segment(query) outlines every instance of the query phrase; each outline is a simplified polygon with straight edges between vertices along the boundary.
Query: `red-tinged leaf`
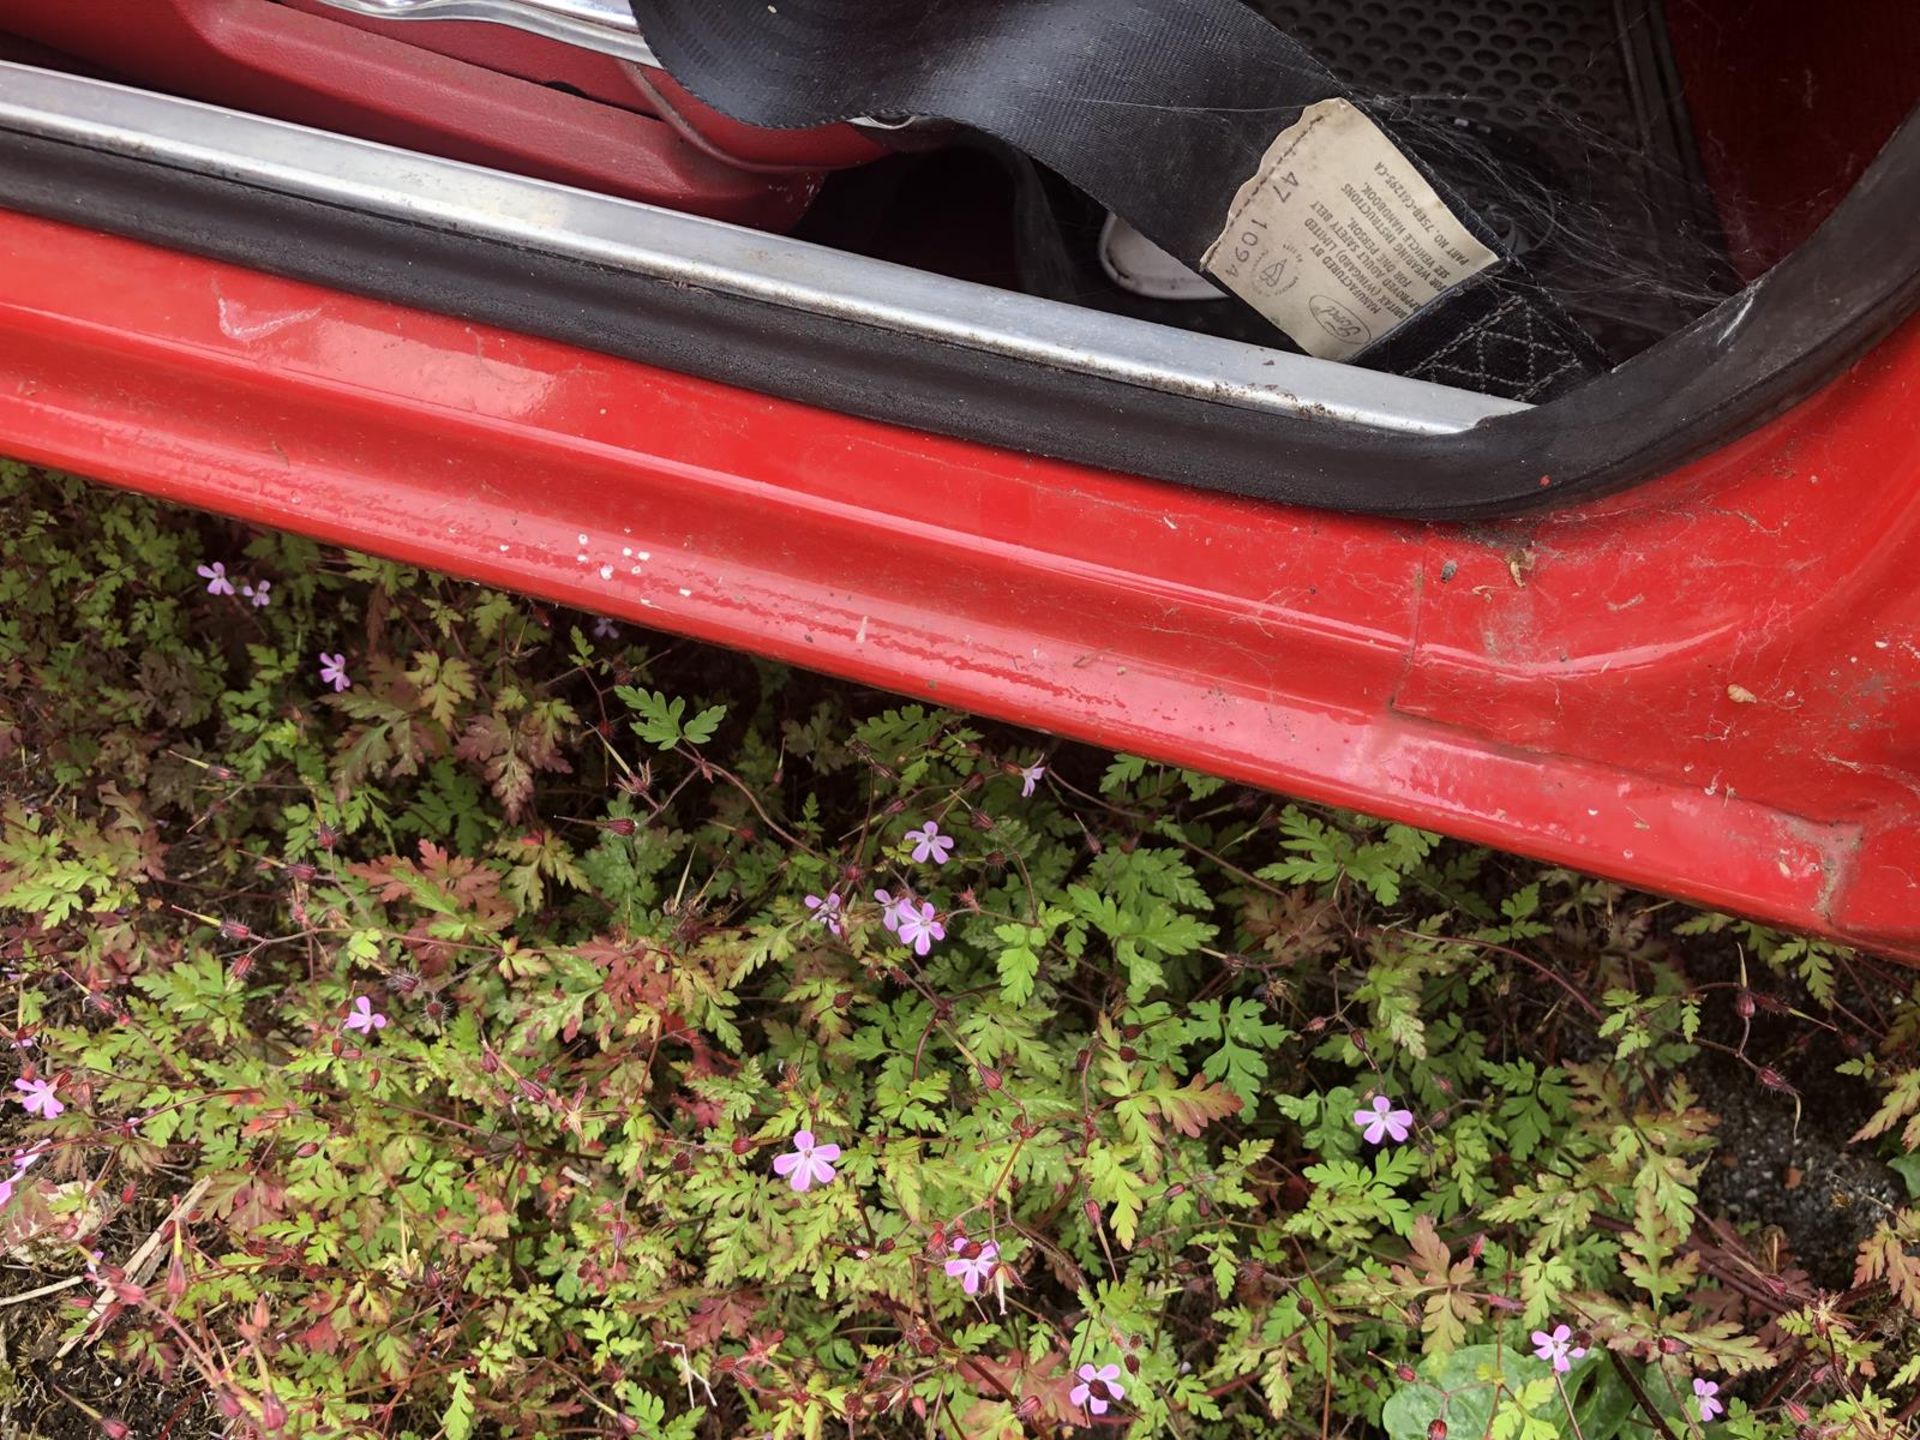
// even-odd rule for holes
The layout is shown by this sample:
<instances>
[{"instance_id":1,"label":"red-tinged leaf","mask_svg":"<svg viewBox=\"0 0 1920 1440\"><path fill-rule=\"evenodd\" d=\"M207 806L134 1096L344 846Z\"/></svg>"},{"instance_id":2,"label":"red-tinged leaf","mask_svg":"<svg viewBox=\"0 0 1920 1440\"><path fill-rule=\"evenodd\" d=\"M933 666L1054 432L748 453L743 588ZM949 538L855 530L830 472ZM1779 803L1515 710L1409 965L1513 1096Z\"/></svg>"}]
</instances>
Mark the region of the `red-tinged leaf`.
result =
<instances>
[{"instance_id":1,"label":"red-tinged leaf","mask_svg":"<svg viewBox=\"0 0 1920 1440\"><path fill-rule=\"evenodd\" d=\"M329 1355L335 1354L340 1344L340 1338L329 1315L296 1334L296 1342L302 1349Z\"/></svg>"},{"instance_id":2,"label":"red-tinged leaf","mask_svg":"<svg viewBox=\"0 0 1920 1440\"><path fill-rule=\"evenodd\" d=\"M974 1388L987 1394L1009 1394L1017 1401L1034 1401L1037 1407L1034 1419L1052 1422L1056 1426L1078 1428L1088 1423L1085 1411L1072 1403L1071 1393L1077 1381L1063 1351L1051 1349L1036 1359L1018 1351L999 1357L984 1355L964 1356L959 1362L959 1374Z\"/></svg>"},{"instance_id":3,"label":"red-tinged leaf","mask_svg":"<svg viewBox=\"0 0 1920 1440\"><path fill-rule=\"evenodd\" d=\"M542 702L516 726L499 713L471 717L454 751L459 757L480 765L491 788L512 821L519 819L532 792L535 772L570 773L571 765L557 750L563 726L578 719L564 702Z\"/></svg>"},{"instance_id":4,"label":"red-tinged leaf","mask_svg":"<svg viewBox=\"0 0 1920 1440\"><path fill-rule=\"evenodd\" d=\"M1242 1100L1238 1095L1218 1085L1211 1085L1203 1079L1196 1079L1178 1090L1153 1092L1151 1098L1162 1116L1181 1133L1189 1137L1198 1137L1209 1123L1232 1117L1242 1110Z\"/></svg>"},{"instance_id":5,"label":"red-tinged leaf","mask_svg":"<svg viewBox=\"0 0 1920 1440\"><path fill-rule=\"evenodd\" d=\"M1858 1288L1883 1278L1899 1303L1913 1315L1920 1318L1920 1253L1910 1253L1908 1247L1920 1245L1920 1211L1901 1212L1892 1222L1884 1223L1859 1247L1853 1284Z\"/></svg>"},{"instance_id":6,"label":"red-tinged leaf","mask_svg":"<svg viewBox=\"0 0 1920 1440\"><path fill-rule=\"evenodd\" d=\"M694 1349L712 1349L723 1340L740 1339L747 1335L764 1303L764 1297L756 1290L730 1290L702 1298L684 1325L685 1344Z\"/></svg>"},{"instance_id":7,"label":"red-tinged leaf","mask_svg":"<svg viewBox=\"0 0 1920 1440\"><path fill-rule=\"evenodd\" d=\"M1417 1265L1417 1274L1420 1282L1429 1285L1446 1285L1451 1261L1450 1250L1438 1235L1436 1226L1429 1215L1416 1216L1409 1239L1413 1258Z\"/></svg>"},{"instance_id":8,"label":"red-tinged leaf","mask_svg":"<svg viewBox=\"0 0 1920 1440\"><path fill-rule=\"evenodd\" d=\"M1430 1217L1424 1214L1416 1217L1409 1238L1412 1265L1392 1265L1389 1272L1393 1281L1414 1295L1424 1292L1423 1317L1423 1352L1430 1354L1447 1354L1464 1343L1467 1326L1480 1322L1484 1311L1467 1288L1473 1280L1475 1265L1470 1255L1455 1262Z\"/></svg>"},{"instance_id":9,"label":"red-tinged leaf","mask_svg":"<svg viewBox=\"0 0 1920 1440\"><path fill-rule=\"evenodd\" d=\"M709 1129L719 1125L724 1116L724 1109L719 1101L692 1097L684 1092L676 1091L670 1098L670 1103L701 1127Z\"/></svg>"},{"instance_id":10,"label":"red-tinged leaf","mask_svg":"<svg viewBox=\"0 0 1920 1440\"><path fill-rule=\"evenodd\" d=\"M247 1233L284 1217L285 1195L280 1185L265 1177L249 1177L223 1197L214 1200L211 1209L216 1216L224 1216L238 1233ZM209 1199L215 1192L209 1190Z\"/></svg>"}]
</instances>

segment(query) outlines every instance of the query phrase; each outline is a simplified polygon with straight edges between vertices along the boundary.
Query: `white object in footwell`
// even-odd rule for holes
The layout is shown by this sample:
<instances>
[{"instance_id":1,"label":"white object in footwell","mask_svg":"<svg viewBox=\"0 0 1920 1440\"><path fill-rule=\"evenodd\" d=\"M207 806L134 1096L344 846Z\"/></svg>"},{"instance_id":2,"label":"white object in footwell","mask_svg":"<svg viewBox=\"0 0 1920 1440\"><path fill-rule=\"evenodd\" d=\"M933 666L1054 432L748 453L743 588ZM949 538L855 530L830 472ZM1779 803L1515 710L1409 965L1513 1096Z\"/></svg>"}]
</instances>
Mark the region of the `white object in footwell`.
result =
<instances>
[{"instance_id":1,"label":"white object in footwell","mask_svg":"<svg viewBox=\"0 0 1920 1440\"><path fill-rule=\"evenodd\" d=\"M1221 290L1152 242L1119 216L1108 214L1099 239L1099 259L1105 273L1117 285L1130 293L1157 300L1192 301L1223 299Z\"/></svg>"}]
</instances>

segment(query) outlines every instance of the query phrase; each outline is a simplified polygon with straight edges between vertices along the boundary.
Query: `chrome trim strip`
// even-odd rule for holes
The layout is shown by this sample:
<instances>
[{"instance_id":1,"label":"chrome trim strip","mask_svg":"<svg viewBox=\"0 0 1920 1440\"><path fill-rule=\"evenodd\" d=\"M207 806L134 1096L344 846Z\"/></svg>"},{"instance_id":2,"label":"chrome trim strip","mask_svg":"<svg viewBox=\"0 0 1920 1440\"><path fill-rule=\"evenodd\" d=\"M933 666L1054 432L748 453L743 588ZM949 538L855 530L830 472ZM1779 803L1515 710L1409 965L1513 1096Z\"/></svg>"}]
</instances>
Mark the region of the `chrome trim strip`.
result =
<instances>
[{"instance_id":1,"label":"chrome trim strip","mask_svg":"<svg viewBox=\"0 0 1920 1440\"><path fill-rule=\"evenodd\" d=\"M1455 434L1491 417L1531 408L1514 402L1165 327L931 274L729 224L86 78L0 61L0 127L447 231L479 236L782 308L865 324L942 343L1254 411L1352 423L1419 436Z\"/></svg>"},{"instance_id":2,"label":"chrome trim strip","mask_svg":"<svg viewBox=\"0 0 1920 1440\"><path fill-rule=\"evenodd\" d=\"M630 7L621 0L322 0L325 4L371 18L398 21L418 20L469 21L500 24L658 69L658 61L639 30Z\"/></svg>"}]
</instances>

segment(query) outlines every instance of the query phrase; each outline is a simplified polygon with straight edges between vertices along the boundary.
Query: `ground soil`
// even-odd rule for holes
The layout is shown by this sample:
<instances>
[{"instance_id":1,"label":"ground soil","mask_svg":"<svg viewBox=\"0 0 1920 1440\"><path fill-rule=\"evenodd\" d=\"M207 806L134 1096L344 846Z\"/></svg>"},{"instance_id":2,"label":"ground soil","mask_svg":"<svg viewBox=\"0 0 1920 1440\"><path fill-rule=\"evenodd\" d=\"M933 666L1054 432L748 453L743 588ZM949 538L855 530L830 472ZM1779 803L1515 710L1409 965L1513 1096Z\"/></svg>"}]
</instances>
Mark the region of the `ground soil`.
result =
<instances>
[{"instance_id":1,"label":"ground soil","mask_svg":"<svg viewBox=\"0 0 1920 1440\"><path fill-rule=\"evenodd\" d=\"M1837 1292L1851 1287L1858 1247L1891 1210L1910 1202L1906 1184L1876 1156L1874 1145L1849 1143L1884 1098L1880 1090L1859 1077L1839 1073L1838 1067L1884 1029L1880 995L1861 993L1845 971L1832 1018L1817 1018L1809 1001L1807 1015L1756 1013L1743 1023L1727 989L1704 1007L1701 1037L1708 1047L1689 1067L1689 1078L1700 1090L1702 1106L1720 1117L1716 1152L1699 1179L1703 1215L1723 1217L1753 1235L1770 1230L1817 1287ZM1723 936L1675 940L1689 951L1687 970L1696 983L1738 982L1742 971ZM1775 976L1751 976L1767 992L1790 993Z\"/></svg>"},{"instance_id":2,"label":"ground soil","mask_svg":"<svg viewBox=\"0 0 1920 1440\"><path fill-rule=\"evenodd\" d=\"M1847 1139L1874 1110L1873 1094L1860 1082L1814 1070L1800 1078L1806 1087L1797 1119L1793 1098L1756 1084L1749 1070L1731 1064L1708 1068L1701 1076L1704 1105L1721 1116L1718 1151L1701 1176L1702 1210L1723 1216L1741 1226L1774 1227L1781 1232L1797 1263L1821 1289L1844 1290L1851 1284L1857 1249L1889 1211L1906 1202L1906 1185L1864 1146L1848 1146Z\"/></svg>"},{"instance_id":3,"label":"ground soil","mask_svg":"<svg viewBox=\"0 0 1920 1440\"><path fill-rule=\"evenodd\" d=\"M180 1376L168 1384L116 1360L86 1342L61 1359L55 1357L66 1332L94 1294L84 1283L21 1303L11 1300L77 1273L73 1257L34 1263L10 1254L0 1258L0 1436L5 1440L97 1440L104 1432L98 1416L126 1423L134 1440L205 1440L220 1433L204 1387ZM93 1241L107 1257L130 1255L165 1213L165 1206L134 1204L109 1223ZM0 1110L0 1150L11 1152L20 1111L9 1105Z\"/></svg>"}]
</instances>

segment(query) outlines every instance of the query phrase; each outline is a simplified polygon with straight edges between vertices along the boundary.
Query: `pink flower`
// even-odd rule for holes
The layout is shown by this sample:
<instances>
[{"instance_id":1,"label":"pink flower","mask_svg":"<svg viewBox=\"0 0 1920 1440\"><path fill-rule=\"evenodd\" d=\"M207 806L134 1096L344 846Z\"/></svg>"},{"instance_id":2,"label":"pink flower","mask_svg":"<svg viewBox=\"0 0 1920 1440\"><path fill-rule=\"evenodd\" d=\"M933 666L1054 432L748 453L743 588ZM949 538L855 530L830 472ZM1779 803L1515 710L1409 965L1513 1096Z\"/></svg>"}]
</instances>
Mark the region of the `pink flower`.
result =
<instances>
[{"instance_id":1,"label":"pink flower","mask_svg":"<svg viewBox=\"0 0 1920 1440\"><path fill-rule=\"evenodd\" d=\"M250 600L255 608L266 608L270 603L269 591L271 587L271 581L262 580L256 584L251 583L243 584L241 588L241 594Z\"/></svg>"},{"instance_id":2,"label":"pink flower","mask_svg":"<svg viewBox=\"0 0 1920 1440\"><path fill-rule=\"evenodd\" d=\"M775 1174L787 1178L792 1189L797 1192L805 1192L816 1184L825 1185L837 1178L832 1162L840 1158L842 1148L836 1144L816 1145L813 1131L801 1130L794 1133L792 1151L778 1155L772 1163Z\"/></svg>"},{"instance_id":3,"label":"pink flower","mask_svg":"<svg viewBox=\"0 0 1920 1440\"><path fill-rule=\"evenodd\" d=\"M884 890L876 889L874 893L874 900L883 906L882 920L885 928L892 932L898 933L904 917L911 912L914 902L911 896L904 893L896 897Z\"/></svg>"},{"instance_id":4,"label":"pink flower","mask_svg":"<svg viewBox=\"0 0 1920 1440\"><path fill-rule=\"evenodd\" d=\"M617 639L620 633L619 627L616 622L607 617L602 616L596 618L592 631L593 635L597 638L610 640Z\"/></svg>"},{"instance_id":5,"label":"pink flower","mask_svg":"<svg viewBox=\"0 0 1920 1440\"><path fill-rule=\"evenodd\" d=\"M14 1195L17 1184L26 1175L27 1171L43 1157L49 1147L42 1145L33 1148L16 1151L12 1157L13 1173L0 1182L0 1208L6 1206Z\"/></svg>"},{"instance_id":6,"label":"pink flower","mask_svg":"<svg viewBox=\"0 0 1920 1440\"><path fill-rule=\"evenodd\" d=\"M844 934L841 915L842 899L838 893L829 893L825 898L812 894L807 895L803 902L807 909L815 912L814 918L826 926L833 935L838 936Z\"/></svg>"},{"instance_id":7,"label":"pink flower","mask_svg":"<svg viewBox=\"0 0 1920 1440\"><path fill-rule=\"evenodd\" d=\"M232 596L235 592L233 584L226 574L226 568L223 562L216 561L208 565L199 566L196 573L207 580L206 592L218 596Z\"/></svg>"},{"instance_id":8,"label":"pink flower","mask_svg":"<svg viewBox=\"0 0 1920 1440\"><path fill-rule=\"evenodd\" d=\"M1692 1382L1693 1392L1698 1402L1699 1415L1702 1423L1708 1423L1724 1411L1724 1404L1717 1398L1720 1387L1717 1383L1696 1377Z\"/></svg>"},{"instance_id":9,"label":"pink flower","mask_svg":"<svg viewBox=\"0 0 1920 1440\"><path fill-rule=\"evenodd\" d=\"M991 1240L977 1244L962 1236L955 1236L949 1244L956 1257L945 1261L945 1272L949 1277L961 1279L965 1293L972 1295L977 1293L982 1284L990 1280L996 1267L998 1252L997 1244Z\"/></svg>"},{"instance_id":10,"label":"pink flower","mask_svg":"<svg viewBox=\"0 0 1920 1440\"><path fill-rule=\"evenodd\" d=\"M950 857L955 843L952 837L942 835L937 822L929 819L922 828L906 832L905 839L913 844L912 858L917 863L925 863L930 860L936 865L944 865Z\"/></svg>"},{"instance_id":11,"label":"pink flower","mask_svg":"<svg viewBox=\"0 0 1920 1440\"><path fill-rule=\"evenodd\" d=\"M1551 1362L1555 1372L1564 1373L1570 1370L1572 1362L1585 1357L1588 1352L1586 1348L1571 1345L1572 1332L1566 1324L1559 1324L1551 1334L1543 1331L1533 1331L1531 1338L1535 1347L1534 1353L1538 1359Z\"/></svg>"},{"instance_id":12,"label":"pink flower","mask_svg":"<svg viewBox=\"0 0 1920 1440\"><path fill-rule=\"evenodd\" d=\"M320 668L320 678L323 683L331 685L337 694L351 687L352 682L346 671L346 660L343 652L332 654L325 652L319 652Z\"/></svg>"},{"instance_id":13,"label":"pink flower","mask_svg":"<svg viewBox=\"0 0 1920 1440\"><path fill-rule=\"evenodd\" d=\"M1046 773L1046 767L1037 760L1019 772L1022 779L1021 798L1031 798L1038 783Z\"/></svg>"},{"instance_id":14,"label":"pink flower","mask_svg":"<svg viewBox=\"0 0 1920 1440\"><path fill-rule=\"evenodd\" d=\"M345 1029L362 1033L370 1038L378 1030L386 1027L389 1022L385 1015L373 1010L371 1000L365 996L357 996L352 1003L351 1012L345 1022Z\"/></svg>"},{"instance_id":15,"label":"pink flower","mask_svg":"<svg viewBox=\"0 0 1920 1440\"><path fill-rule=\"evenodd\" d=\"M1119 1383L1120 1367L1116 1364L1108 1364L1097 1368L1089 1362L1080 1366L1076 1373L1080 1382L1070 1390L1070 1403L1096 1416L1106 1413L1111 1403L1124 1397L1124 1387Z\"/></svg>"},{"instance_id":16,"label":"pink flower","mask_svg":"<svg viewBox=\"0 0 1920 1440\"><path fill-rule=\"evenodd\" d=\"M1355 1124L1363 1130L1365 1140L1370 1144L1379 1145L1388 1135L1396 1142L1403 1142L1408 1138L1414 1117L1411 1111L1393 1108L1393 1102L1386 1097L1375 1095L1369 1108L1355 1112L1353 1119Z\"/></svg>"},{"instance_id":17,"label":"pink flower","mask_svg":"<svg viewBox=\"0 0 1920 1440\"><path fill-rule=\"evenodd\" d=\"M53 1082L42 1079L31 1080L20 1078L13 1081L13 1088L20 1093L18 1100L29 1113L47 1120L53 1120L65 1111L65 1105L56 1098L56 1088Z\"/></svg>"},{"instance_id":18,"label":"pink flower","mask_svg":"<svg viewBox=\"0 0 1920 1440\"><path fill-rule=\"evenodd\" d=\"M917 955L924 957L929 954L934 941L943 940L946 934L943 924L938 920L935 908L930 902L922 902L917 909L909 902L901 911L898 929L899 940L911 947Z\"/></svg>"}]
</instances>

